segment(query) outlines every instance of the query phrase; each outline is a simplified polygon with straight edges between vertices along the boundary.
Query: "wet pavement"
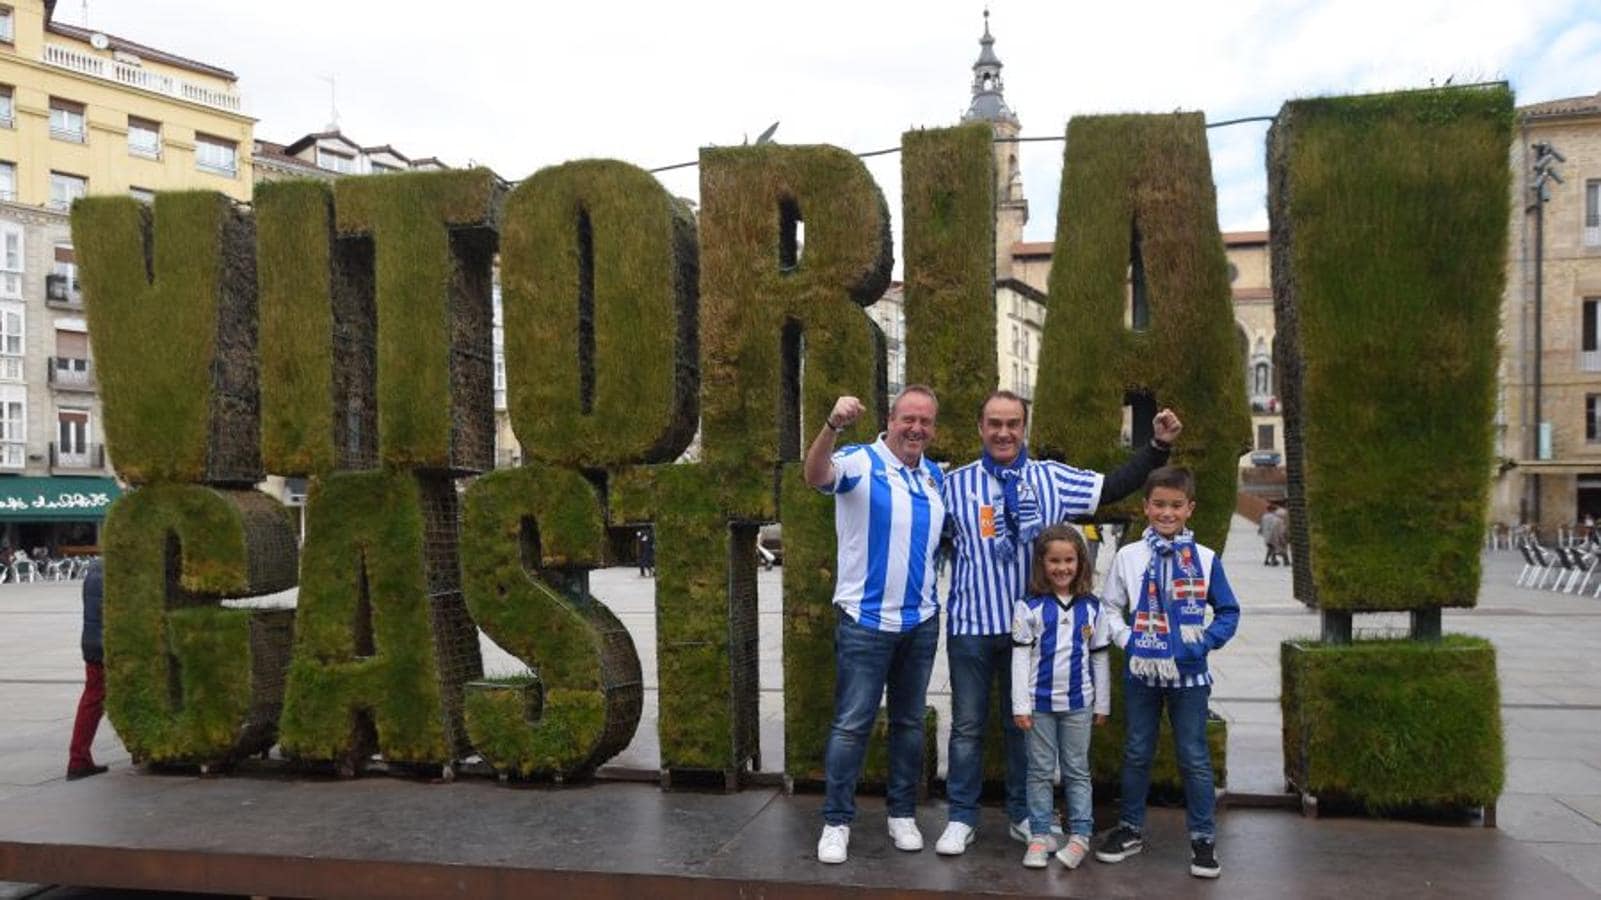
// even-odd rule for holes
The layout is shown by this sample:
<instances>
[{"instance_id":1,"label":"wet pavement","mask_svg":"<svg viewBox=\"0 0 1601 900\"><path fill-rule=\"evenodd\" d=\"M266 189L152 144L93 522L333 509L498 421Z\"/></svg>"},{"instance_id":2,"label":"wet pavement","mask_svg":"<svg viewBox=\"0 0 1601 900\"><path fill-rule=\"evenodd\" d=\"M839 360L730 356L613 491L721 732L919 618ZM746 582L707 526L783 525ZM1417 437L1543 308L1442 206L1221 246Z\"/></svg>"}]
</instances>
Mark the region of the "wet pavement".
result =
<instances>
[{"instance_id":1,"label":"wet pavement","mask_svg":"<svg viewBox=\"0 0 1601 900\"><path fill-rule=\"evenodd\" d=\"M393 813L417 805L501 810L512 820L459 821L462 828L519 832L558 825L575 859L511 853L527 842L507 842L503 864L600 867L595 846L618 846L602 834L572 835L571 819L518 818L517 809L590 806L599 821L614 821L598 798L616 796L645 823L627 822L628 838L656 848L643 856L630 848L622 857L651 863L637 873L719 878L766 877L759 867L739 875L741 860L764 861L809 883L951 890L1003 890L1078 896L1082 889L1119 897L1119 866L1068 873L1058 868L1018 882L1020 848L990 830L952 876L950 861L890 851L882 836L882 806L866 799L851 864L822 872L813 859L817 799L760 789L733 796L662 794L654 787L612 784L558 791L510 791L472 780L439 787L395 779L366 779L354 784L282 782L271 777L206 780L136 774L109 724L101 726L96 758L115 767L108 776L67 784L63 780L67 740L82 679L77 584L0 584L0 843L17 840L21 812L37 812L28 828L54 828L53 839L141 839L111 827L124 816L77 818L75 797L103 811L128 802L123 814L144 822L220 798L303 796L336 807L353 798L342 817L318 810L329 821L326 847L366 846L356 835L391 817L361 807L375 796L396 804ZM1499 804L1499 830L1354 819L1305 820L1281 811L1231 808L1221 816L1220 848L1230 893L1321 895L1319 884L1386 893L1444 890L1457 895L1491 896L1511 891L1511 873L1557 893L1515 891L1525 897L1601 893L1601 651L1601 599L1513 587L1521 561L1511 551L1487 551L1478 608L1444 613L1445 629L1486 636L1497 646L1508 757L1507 788ZM1318 618L1292 599L1288 568L1262 566L1259 541L1248 522L1236 517L1224 560L1244 609L1240 634L1214 657L1214 705L1229 721L1229 791L1252 795L1282 794L1278 698L1280 641L1318 633ZM609 604L636 637L647 688L644 719L634 741L612 764L636 769L656 769L653 581L619 567L593 573L591 590ZM760 573L762 759L776 772L783 757L779 571ZM683 798L712 805L716 819L742 823L733 836L701 835L714 848L697 869L691 849L658 844L637 829L656 825L671 831L692 811L674 805ZM942 771L950 686L941 652L930 687L930 702L940 710ZM1182 842L1174 839L1164 862L1158 846L1144 860L1154 872L1184 875ZM1405 633L1405 615L1357 616L1358 633ZM944 819L938 799L919 813L930 845ZM491 672L515 670L517 662L486 642L486 666ZM187 849L214 848L217 831L203 828L189 835ZM289 805L271 833L306 831ZM400 851L423 858L429 854L391 833ZM1156 828L1172 827L1173 813L1163 813ZM477 839L444 844L465 851ZM0 884L0 898L24 888ZM198 890L241 890L196 884ZM183 843L181 827L167 835Z\"/></svg>"}]
</instances>

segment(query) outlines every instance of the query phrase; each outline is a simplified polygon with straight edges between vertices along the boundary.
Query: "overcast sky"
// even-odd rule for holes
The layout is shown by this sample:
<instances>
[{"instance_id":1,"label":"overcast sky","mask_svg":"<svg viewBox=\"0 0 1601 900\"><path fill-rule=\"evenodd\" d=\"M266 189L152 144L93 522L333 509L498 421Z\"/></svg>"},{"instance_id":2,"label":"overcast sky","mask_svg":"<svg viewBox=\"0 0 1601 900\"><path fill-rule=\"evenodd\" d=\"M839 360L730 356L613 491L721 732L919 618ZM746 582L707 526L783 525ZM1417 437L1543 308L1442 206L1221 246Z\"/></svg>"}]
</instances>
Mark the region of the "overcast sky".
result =
<instances>
[{"instance_id":1,"label":"overcast sky","mask_svg":"<svg viewBox=\"0 0 1601 900\"><path fill-rule=\"evenodd\" d=\"M751 2L463 2L461 6L368 0L273 0L264 4L170 0L90 0L89 26L233 70L260 137L285 143L330 122L329 75L336 79L339 127L360 144L390 144L412 157L438 156L453 166L476 161L513 180L570 158L613 157L649 168L693 159L702 144L737 144L778 120L777 140L787 143L830 143L856 151L893 147L908 127L953 125L967 106L984 6L977 0ZM1010 102L1029 136L1061 135L1074 114L1202 110L1210 121L1275 113L1285 99L1506 78L1522 103L1601 92L1601 0L1372 0L1082 3L993 0L991 24ZM1212 157L1223 229L1265 229L1264 122L1212 129ZM1062 144L1022 144L1031 241L1054 237ZM891 204L898 232L899 156L867 161ZM660 176L673 193L697 196L695 168ZM58 0L57 19L80 24L84 0Z\"/></svg>"}]
</instances>

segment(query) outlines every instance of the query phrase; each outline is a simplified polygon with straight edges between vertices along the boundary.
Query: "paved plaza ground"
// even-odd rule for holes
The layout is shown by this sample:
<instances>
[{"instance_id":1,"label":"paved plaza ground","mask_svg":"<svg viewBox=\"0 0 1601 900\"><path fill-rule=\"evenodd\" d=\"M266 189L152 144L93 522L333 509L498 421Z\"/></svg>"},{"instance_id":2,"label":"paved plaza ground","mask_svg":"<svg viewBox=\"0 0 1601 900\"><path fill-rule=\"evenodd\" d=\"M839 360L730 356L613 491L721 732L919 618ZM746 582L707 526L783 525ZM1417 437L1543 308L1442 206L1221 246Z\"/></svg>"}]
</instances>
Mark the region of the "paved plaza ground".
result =
<instances>
[{"instance_id":1,"label":"paved plaza ground","mask_svg":"<svg viewBox=\"0 0 1601 900\"><path fill-rule=\"evenodd\" d=\"M1446 630L1486 636L1497 646L1508 759L1506 791L1499 804L1499 824L1505 834L1601 895L1601 599L1513 587L1521 563L1511 551L1487 552L1479 607L1443 614ZM0 809L64 775L67 742L83 673L77 645L80 618L76 583L0 585ZM1280 793L1284 789L1279 744L1279 643L1286 638L1316 635L1319 619L1291 597L1289 569L1261 565L1261 546L1250 523L1236 516L1224 560L1245 611L1238 637L1212 659L1216 680L1213 706L1229 720L1229 790L1249 794ZM633 633L643 664L647 689L645 715L634 741L613 764L648 769L656 768L653 581L628 568L594 572L591 589L614 609ZM779 570L760 575L762 757L768 768L778 769L783 755ZM949 704L949 684L941 652L930 687L931 703L940 710L942 771ZM109 726L103 726L95 747L98 760L126 770L129 758ZM1404 615L1358 616L1358 632L1403 631ZM486 666L491 672L512 670L517 663L486 642ZM1380 823L1351 820L1314 825L1344 831L1387 827ZM923 815L925 830L935 830L942 821L937 802ZM1441 826L1441 836L1467 833Z\"/></svg>"}]
</instances>

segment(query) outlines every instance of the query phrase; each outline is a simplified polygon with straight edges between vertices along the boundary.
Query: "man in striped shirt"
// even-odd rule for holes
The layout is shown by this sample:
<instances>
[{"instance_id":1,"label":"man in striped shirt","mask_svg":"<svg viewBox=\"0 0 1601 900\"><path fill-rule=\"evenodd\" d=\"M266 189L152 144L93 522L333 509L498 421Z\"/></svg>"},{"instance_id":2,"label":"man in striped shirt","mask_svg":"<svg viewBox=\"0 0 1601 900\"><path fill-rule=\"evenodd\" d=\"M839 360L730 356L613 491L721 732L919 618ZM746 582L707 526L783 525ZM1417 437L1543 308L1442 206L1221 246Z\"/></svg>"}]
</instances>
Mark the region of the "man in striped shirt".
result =
<instances>
[{"instance_id":1,"label":"man in striped shirt","mask_svg":"<svg viewBox=\"0 0 1601 900\"><path fill-rule=\"evenodd\" d=\"M1025 596L1032 538L1046 525L1093 513L1102 502L1116 502L1141 487L1148 472L1164 464L1183 424L1170 409L1162 409L1153 420L1154 438L1119 469L1107 475L1056 462L1030 459L1026 448L1027 406L1020 396L1005 390L993 393L981 406L978 425L984 449L981 459L947 473L943 491L955 555L947 612L948 624L947 651L952 693L952 727L948 748L948 824L935 846L937 853L959 855L973 839L978 820L984 733L988 719L991 686L998 681L1002 703L1011 696L1011 636L1013 603ZM1024 735L1008 715L1003 718L1006 765L1006 809L1012 837L1026 843L1030 837L1026 791L1027 756Z\"/></svg>"},{"instance_id":2,"label":"man in striped shirt","mask_svg":"<svg viewBox=\"0 0 1601 900\"><path fill-rule=\"evenodd\" d=\"M850 445L834 453L834 438L865 411L856 397L841 397L807 452L803 472L809 484L835 496L837 565L833 604L837 606L835 712L824 756L826 791L818 860L827 863L845 863L855 807L854 795L881 698L888 692L889 760L887 801L889 833L897 849L919 851L924 843L914 817L923 748L926 691L939 638L934 562L946 514L940 490L943 474L922 452L934 437L938 403L930 388L909 385L891 403L887 430L871 445Z\"/></svg>"}]
</instances>

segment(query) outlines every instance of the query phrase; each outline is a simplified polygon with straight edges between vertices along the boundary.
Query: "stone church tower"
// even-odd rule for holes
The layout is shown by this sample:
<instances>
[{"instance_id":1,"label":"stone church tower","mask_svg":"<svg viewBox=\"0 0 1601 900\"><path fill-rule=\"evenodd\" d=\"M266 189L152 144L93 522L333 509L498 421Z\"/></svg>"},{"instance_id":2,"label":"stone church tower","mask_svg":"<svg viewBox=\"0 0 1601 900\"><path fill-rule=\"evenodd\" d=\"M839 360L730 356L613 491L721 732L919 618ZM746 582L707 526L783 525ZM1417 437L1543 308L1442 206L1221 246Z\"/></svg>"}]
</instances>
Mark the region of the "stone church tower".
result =
<instances>
[{"instance_id":1,"label":"stone church tower","mask_svg":"<svg viewBox=\"0 0 1601 900\"><path fill-rule=\"evenodd\" d=\"M1024 195L1017 143L995 143L994 148L997 181L996 260L996 280L1012 278L1012 246L1022 241L1028 214L1028 204ZM998 138L1016 138L1021 130L1020 121L1006 103L1003 94L1002 63L993 50L994 40L989 30L989 11L985 9L984 35L980 38L981 52L973 66L972 95L970 106L962 118L963 122L989 122Z\"/></svg>"}]
</instances>

